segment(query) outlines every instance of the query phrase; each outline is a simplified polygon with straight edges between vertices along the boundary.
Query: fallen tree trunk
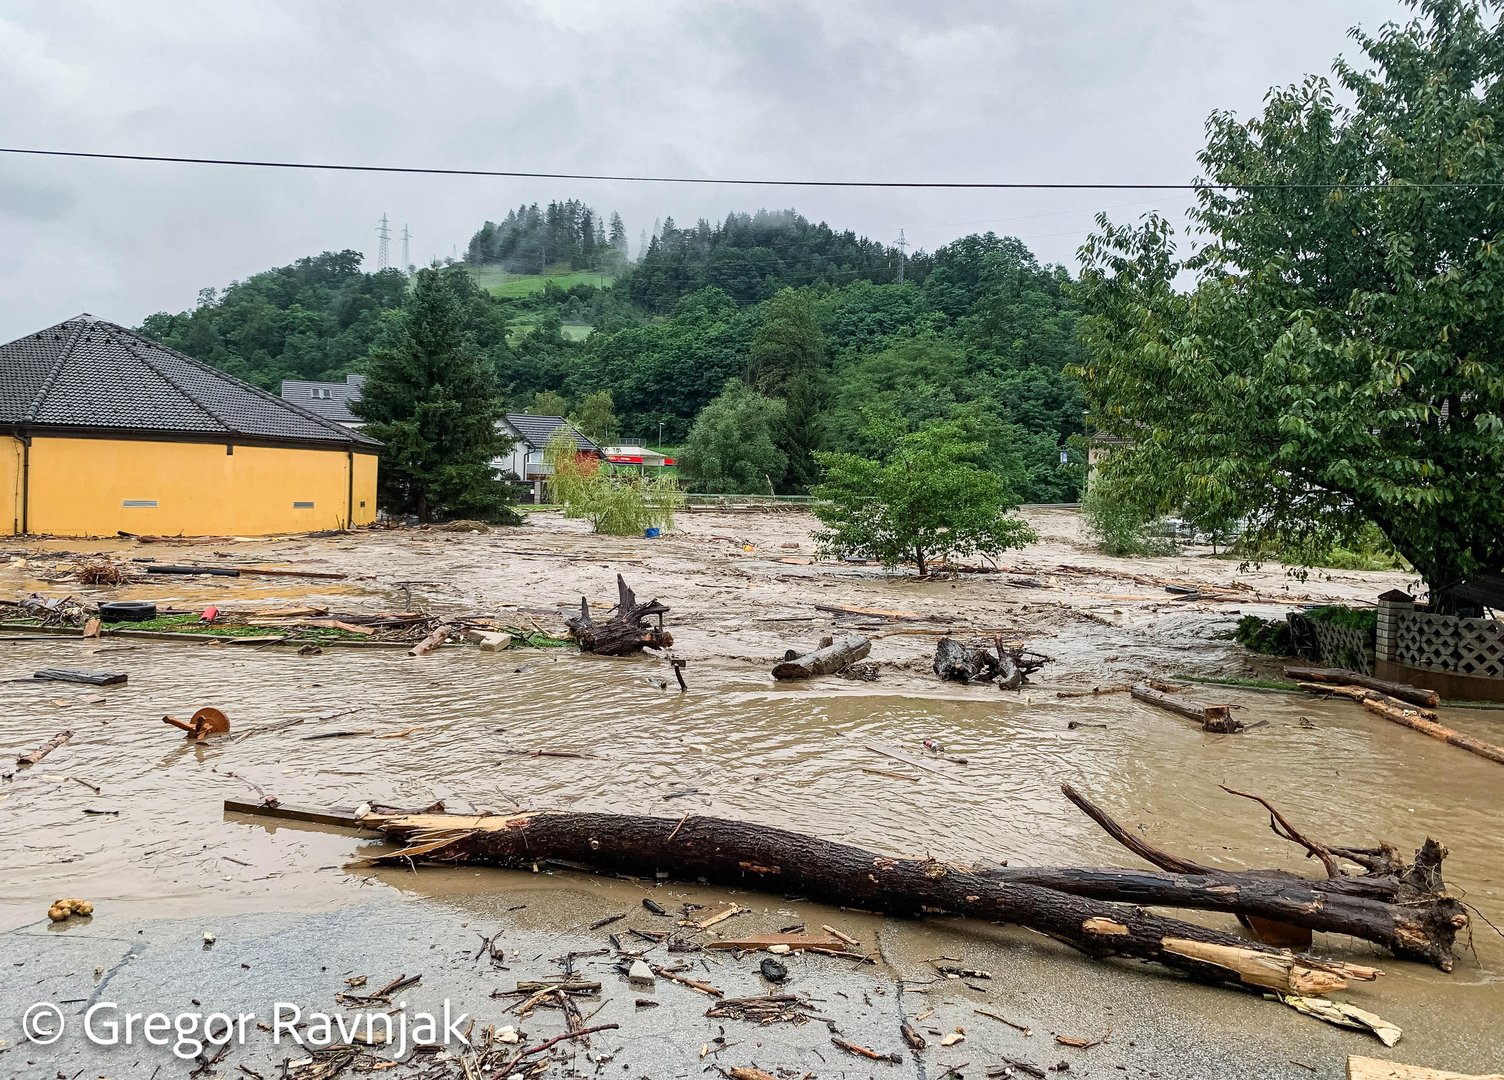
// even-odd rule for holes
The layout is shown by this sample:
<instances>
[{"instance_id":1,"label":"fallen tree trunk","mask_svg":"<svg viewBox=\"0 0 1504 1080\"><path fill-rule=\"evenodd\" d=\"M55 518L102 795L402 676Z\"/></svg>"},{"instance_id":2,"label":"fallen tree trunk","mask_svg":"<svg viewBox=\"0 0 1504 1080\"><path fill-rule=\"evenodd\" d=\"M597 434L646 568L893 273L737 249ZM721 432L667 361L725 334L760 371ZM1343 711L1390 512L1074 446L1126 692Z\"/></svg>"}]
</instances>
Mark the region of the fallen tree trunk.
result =
<instances>
[{"instance_id":1,"label":"fallen tree trunk","mask_svg":"<svg viewBox=\"0 0 1504 1080\"><path fill-rule=\"evenodd\" d=\"M1299 687L1306 692L1315 695L1334 695L1352 699L1377 715L1495 762L1504 764L1504 747L1487 742L1439 723L1434 709L1404 701L1382 692L1359 686L1306 682L1300 682Z\"/></svg>"},{"instance_id":2,"label":"fallen tree trunk","mask_svg":"<svg viewBox=\"0 0 1504 1080\"><path fill-rule=\"evenodd\" d=\"M1452 948L1457 932L1469 925L1465 910L1458 900L1444 896L1407 904L1318 889L1320 882L1236 872L1192 875L1118 869L1000 867L983 870L984 876L998 883L1032 885L1085 897L1126 903L1227 912L1329 933L1347 934L1384 946L1396 957L1424 962L1448 972L1453 966Z\"/></svg>"},{"instance_id":3,"label":"fallen tree trunk","mask_svg":"<svg viewBox=\"0 0 1504 1080\"><path fill-rule=\"evenodd\" d=\"M546 812L501 816L434 814L366 817L362 822L408 845L375 861L402 864L418 861L528 867L545 857L627 872L666 871L678 877L800 895L817 901L905 915L935 909L1024 926L1051 935L1094 957L1124 956L1153 960L1201 980L1303 994L1322 994L1379 974L1375 969L1314 958L1251 943L1240 937L1125 906L1084 898L1029 884L1000 884L983 874L935 860L884 856L856 847L776 828L709 817L666 818L581 812Z\"/></svg>"},{"instance_id":4,"label":"fallen tree trunk","mask_svg":"<svg viewBox=\"0 0 1504 1080\"><path fill-rule=\"evenodd\" d=\"M1380 699L1366 698L1361 702L1368 710L1387 719L1500 764L1504 764L1504 748L1481 740L1448 727L1422 715L1419 711Z\"/></svg>"},{"instance_id":5,"label":"fallen tree trunk","mask_svg":"<svg viewBox=\"0 0 1504 1080\"><path fill-rule=\"evenodd\" d=\"M1232 717L1230 707L1225 705L1205 705L1182 701L1146 685L1131 686L1130 693L1134 699L1168 710L1199 722L1204 731L1214 733L1236 733L1244 730L1244 724Z\"/></svg>"},{"instance_id":6,"label":"fallen tree trunk","mask_svg":"<svg viewBox=\"0 0 1504 1080\"><path fill-rule=\"evenodd\" d=\"M1284 672L1285 676L1294 680L1366 687L1413 704L1434 708L1440 704L1439 696L1435 691L1417 688L1408 684L1401 684L1341 669L1302 667L1285 667Z\"/></svg>"},{"instance_id":7,"label":"fallen tree trunk","mask_svg":"<svg viewBox=\"0 0 1504 1080\"><path fill-rule=\"evenodd\" d=\"M773 668L772 675L777 680L800 680L817 676L833 674L870 654L871 644L869 637L851 635L837 640L829 645L807 654L783 661Z\"/></svg>"},{"instance_id":8,"label":"fallen tree trunk","mask_svg":"<svg viewBox=\"0 0 1504 1080\"><path fill-rule=\"evenodd\" d=\"M1436 720L1435 710L1405 702L1374 690L1358 686L1347 686L1323 683L1301 682L1297 685L1303 691L1314 696L1339 696L1361 703L1369 699L1385 702L1399 709L1412 711L1427 719Z\"/></svg>"},{"instance_id":9,"label":"fallen tree trunk","mask_svg":"<svg viewBox=\"0 0 1504 1080\"><path fill-rule=\"evenodd\" d=\"M1191 862L1158 848L1121 825L1066 783L1061 792L1113 837L1136 854L1184 881L1217 881L1210 893L1221 901L1234 889L1258 898L1253 904L1227 907L1260 936L1294 934L1290 927L1347 933L1386 945L1397 955L1425 961L1445 971L1452 970L1452 947L1457 935L1471 924L1462 903L1447 893L1440 869L1447 850L1436 841L1428 838L1407 865L1389 844L1366 850L1325 845L1301 834L1264 800L1225 788L1229 793L1255 799L1271 812L1271 827L1279 837L1298 843L1325 864L1330 877L1314 881L1283 870L1220 871ZM1299 896L1306 900L1307 910L1280 910L1282 902L1269 903L1267 892L1272 886L1287 899ZM1349 911L1352 920L1343 929L1317 924L1327 909ZM1365 875L1341 875L1336 860L1345 859L1367 868ZM1141 902L1176 904L1164 891L1165 899Z\"/></svg>"},{"instance_id":10,"label":"fallen tree trunk","mask_svg":"<svg viewBox=\"0 0 1504 1080\"><path fill-rule=\"evenodd\" d=\"M670 610L655 599L645 604L638 602L633 591L626 584L619 573L617 579L619 598L615 615L605 623L597 624L592 620L587 599L581 597L581 615L567 620L566 625L582 651L599 655L621 656L635 654L648 647L665 648L673 644L672 634L662 628L662 615ZM643 623L653 615L658 618L657 626L648 626Z\"/></svg>"}]
</instances>

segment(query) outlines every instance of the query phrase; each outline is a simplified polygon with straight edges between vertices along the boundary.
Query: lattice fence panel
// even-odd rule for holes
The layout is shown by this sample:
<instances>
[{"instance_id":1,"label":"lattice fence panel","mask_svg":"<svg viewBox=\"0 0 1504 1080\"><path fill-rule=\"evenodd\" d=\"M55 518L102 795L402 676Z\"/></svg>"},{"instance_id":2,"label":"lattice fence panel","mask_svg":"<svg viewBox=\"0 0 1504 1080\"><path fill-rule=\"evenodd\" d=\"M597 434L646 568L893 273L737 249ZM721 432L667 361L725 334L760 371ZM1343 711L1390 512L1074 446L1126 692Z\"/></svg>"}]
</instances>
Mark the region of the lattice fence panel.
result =
<instances>
[{"instance_id":1,"label":"lattice fence panel","mask_svg":"<svg viewBox=\"0 0 1504 1080\"><path fill-rule=\"evenodd\" d=\"M1369 675L1374 674L1375 650L1375 631L1333 624L1319 619L1311 619L1310 623L1314 629L1320 662L1324 665L1339 667Z\"/></svg>"},{"instance_id":2,"label":"lattice fence panel","mask_svg":"<svg viewBox=\"0 0 1504 1080\"><path fill-rule=\"evenodd\" d=\"M1423 612L1401 612L1396 623L1397 657L1400 663L1443 671L1494 678L1504 678L1504 623L1495 620L1449 616Z\"/></svg>"}]
</instances>

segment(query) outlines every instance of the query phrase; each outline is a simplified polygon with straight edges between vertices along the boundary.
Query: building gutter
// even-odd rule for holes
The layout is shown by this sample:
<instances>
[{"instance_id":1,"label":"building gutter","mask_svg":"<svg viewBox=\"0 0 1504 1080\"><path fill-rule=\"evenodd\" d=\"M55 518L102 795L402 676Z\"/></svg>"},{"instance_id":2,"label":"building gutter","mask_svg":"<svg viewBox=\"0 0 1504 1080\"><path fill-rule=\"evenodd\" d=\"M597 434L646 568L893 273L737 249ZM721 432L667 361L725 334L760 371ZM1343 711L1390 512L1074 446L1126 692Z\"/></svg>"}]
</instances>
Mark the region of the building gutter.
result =
<instances>
[{"instance_id":1,"label":"building gutter","mask_svg":"<svg viewBox=\"0 0 1504 1080\"><path fill-rule=\"evenodd\" d=\"M354 466L354 450L352 444L347 450L347 513L345 525L346 529L353 529L354 487L354 480L353 476Z\"/></svg>"}]
</instances>

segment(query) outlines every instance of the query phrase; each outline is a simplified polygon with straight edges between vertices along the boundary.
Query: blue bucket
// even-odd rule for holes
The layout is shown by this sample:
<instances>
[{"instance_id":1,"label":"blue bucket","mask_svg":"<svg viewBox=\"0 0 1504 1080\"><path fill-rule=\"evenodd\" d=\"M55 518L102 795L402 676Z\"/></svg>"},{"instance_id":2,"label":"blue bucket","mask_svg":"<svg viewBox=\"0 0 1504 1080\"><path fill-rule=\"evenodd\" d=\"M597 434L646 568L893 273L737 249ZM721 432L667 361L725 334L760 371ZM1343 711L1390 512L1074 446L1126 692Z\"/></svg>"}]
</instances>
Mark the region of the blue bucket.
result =
<instances>
[{"instance_id":1,"label":"blue bucket","mask_svg":"<svg viewBox=\"0 0 1504 1080\"><path fill-rule=\"evenodd\" d=\"M660 537L661 533L660 528L656 527L649 527L644 530L644 537L648 539L655 539Z\"/></svg>"}]
</instances>

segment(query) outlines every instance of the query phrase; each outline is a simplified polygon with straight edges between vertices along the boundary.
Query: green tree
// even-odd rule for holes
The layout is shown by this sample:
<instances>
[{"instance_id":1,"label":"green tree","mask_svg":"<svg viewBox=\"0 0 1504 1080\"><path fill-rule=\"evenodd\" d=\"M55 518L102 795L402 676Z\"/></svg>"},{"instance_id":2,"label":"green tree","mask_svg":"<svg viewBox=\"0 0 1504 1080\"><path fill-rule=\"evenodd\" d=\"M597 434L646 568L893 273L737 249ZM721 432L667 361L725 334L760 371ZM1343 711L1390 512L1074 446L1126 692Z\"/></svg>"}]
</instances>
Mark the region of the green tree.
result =
<instances>
[{"instance_id":1,"label":"green tree","mask_svg":"<svg viewBox=\"0 0 1504 1080\"><path fill-rule=\"evenodd\" d=\"M817 319L816 301L813 295L803 290L783 289L766 302L764 320L752 339L746 382L763 393L779 394L790 380L798 376L820 373L826 368L825 341Z\"/></svg>"},{"instance_id":2,"label":"green tree","mask_svg":"<svg viewBox=\"0 0 1504 1080\"><path fill-rule=\"evenodd\" d=\"M1083 247L1086 361L1083 376L1094 420L1105 431L1134 440L1106 458L1101 476L1141 516L1178 509L1194 522L1245 518L1251 548L1277 538L1287 547L1315 550L1356 537L1370 520L1416 568L1433 591L1475 571L1504 569L1504 221L1498 182L1504 171L1504 36L1494 3L1423 0L1413 21L1355 37L1368 57L1363 66L1334 65L1342 97L1321 77L1269 93L1263 114L1244 123L1223 112L1211 117L1195 220L1208 242L1192 259L1178 259L1169 228L1157 217L1134 229L1108 224ZM1185 270L1197 275L1193 293L1177 292L1174 283Z\"/></svg>"},{"instance_id":3,"label":"green tree","mask_svg":"<svg viewBox=\"0 0 1504 1080\"><path fill-rule=\"evenodd\" d=\"M542 416L566 416L568 408L567 399L561 394L551 390L543 390L535 393L531 398L528 409L532 414Z\"/></svg>"},{"instance_id":4,"label":"green tree","mask_svg":"<svg viewBox=\"0 0 1504 1080\"><path fill-rule=\"evenodd\" d=\"M464 309L476 287L464 268L418 270L409 299L400 310L388 316L382 337L369 356L366 384L353 410L367 422L365 431L385 444L379 475L381 504L392 513L415 513L421 522L449 515L516 524L509 489L493 476L492 459L507 453L513 441L496 430L503 410L492 372L465 329Z\"/></svg>"},{"instance_id":5,"label":"green tree","mask_svg":"<svg viewBox=\"0 0 1504 1080\"><path fill-rule=\"evenodd\" d=\"M680 456L680 465L691 483L691 490L712 493L771 494L774 479L783 475L788 460L777 444L777 434L786 414L783 402L749 389L741 380L729 380L722 393L698 414Z\"/></svg>"},{"instance_id":6,"label":"green tree","mask_svg":"<svg viewBox=\"0 0 1504 1080\"><path fill-rule=\"evenodd\" d=\"M606 445L612 441L611 432L616 429L613 398L609 390L599 390L585 396L568 418L583 433L600 445Z\"/></svg>"},{"instance_id":7,"label":"green tree","mask_svg":"<svg viewBox=\"0 0 1504 1080\"><path fill-rule=\"evenodd\" d=\"M843 452L824 452L817 456L827 475L813 492L821 501L813 510L825 527L815 535L822 551L840 556L853 555L876 560L888 568L913 560L920 576L927 576L931 560L952 555L994 555L1036 539L1033 531L1024 521L1007 515L1019 504L1008 476L988 468L989 445L970 425L954 421L933 421L911 431L895 416L873 418L868 440L885 448L876 458Z\"/></svg>"}]
</instances>

